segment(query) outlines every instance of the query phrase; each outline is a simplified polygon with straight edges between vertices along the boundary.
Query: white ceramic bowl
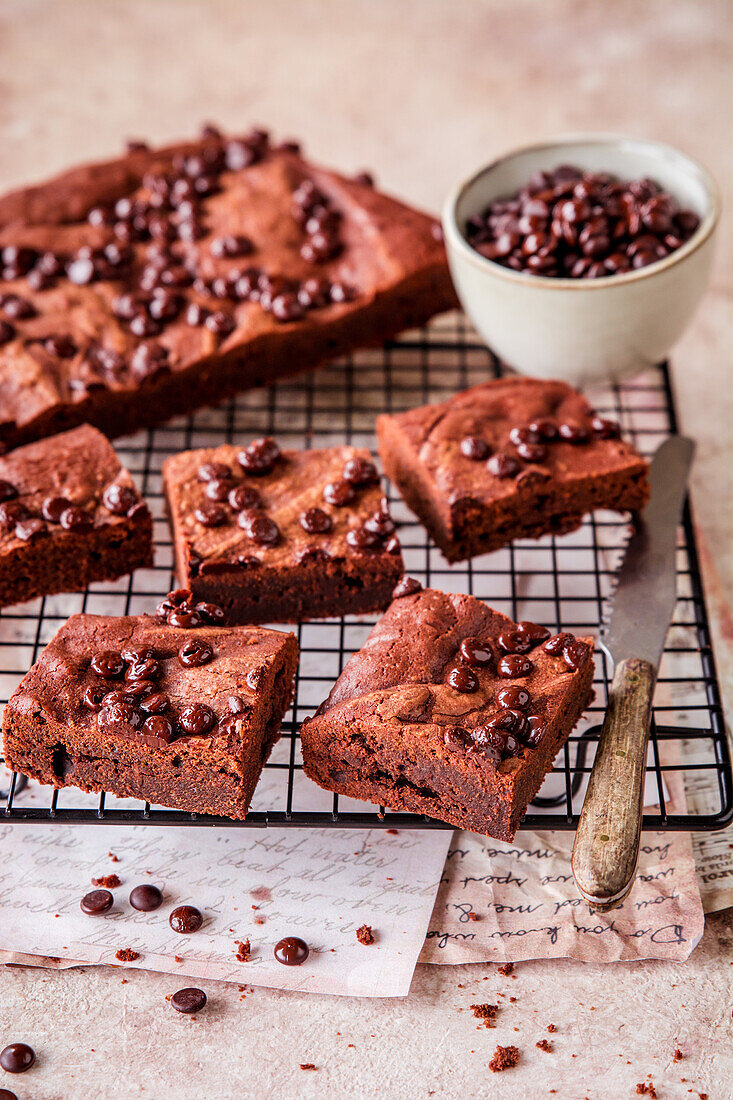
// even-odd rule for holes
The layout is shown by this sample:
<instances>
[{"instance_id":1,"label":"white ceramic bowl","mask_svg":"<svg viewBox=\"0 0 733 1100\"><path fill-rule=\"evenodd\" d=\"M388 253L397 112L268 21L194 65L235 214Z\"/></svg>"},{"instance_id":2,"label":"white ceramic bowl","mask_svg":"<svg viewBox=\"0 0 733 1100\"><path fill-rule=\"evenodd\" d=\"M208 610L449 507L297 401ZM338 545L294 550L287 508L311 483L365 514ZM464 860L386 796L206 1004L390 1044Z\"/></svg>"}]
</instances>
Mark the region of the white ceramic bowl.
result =
<instances>
[{"instance_id":1,"label":"white ceramic bowl","mask_svg":"<svg viewBox=\"0 0 733 1100\"><path fill-rule=\"evenodd\" d=\"M584 135L524 148L493 162L459 185L446 200L443 215L444 234L453 281L464 309L487 344L511 368L532 376L558 378L577 383L615 379L639 372L665 358L690 321L706 287L711 265L713 240L720 205L717 187L707 170L685 155L662 143L602 135ZM564 162L586 169L609 171L623 180L651 177L678 200L681 207L693 209L701 219L697 230L681 248L658 262L628 273L596 279L554 278L521 274L484 258L467 243L463 231L468 217L481 212L493 201L514 194L536 169L551 170Z\"/></svg>"}]
</instances>

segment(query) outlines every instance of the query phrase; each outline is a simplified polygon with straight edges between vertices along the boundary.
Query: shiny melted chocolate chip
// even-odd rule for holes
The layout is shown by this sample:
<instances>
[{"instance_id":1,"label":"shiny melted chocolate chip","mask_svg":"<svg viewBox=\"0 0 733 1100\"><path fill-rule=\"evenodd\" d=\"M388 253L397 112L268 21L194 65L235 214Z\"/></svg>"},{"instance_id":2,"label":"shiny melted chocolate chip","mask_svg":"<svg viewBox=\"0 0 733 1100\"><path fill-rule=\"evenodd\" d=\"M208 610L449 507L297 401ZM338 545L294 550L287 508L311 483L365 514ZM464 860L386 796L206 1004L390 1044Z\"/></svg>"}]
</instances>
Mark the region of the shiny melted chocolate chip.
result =
<instances>
[{"instance_id":1,"label":"shiny melted chocolate chip","mask_svg":"<svg viewBox=\"0 0 733 1100\"><path fill-rule=\"evenodd\" d=\"M167 612L166 618L166 622L173 627L194 629L203 625L203 620L200 614L196 611L188 607L175 607Z\"/></svg>"},{"instance_id":2,"label":"shiny melted chocolate chip","mask_svg":"<svg viewBox=\"0 0 733 1100\"><path fill-rule=\"evenodd\" d=\"M172 930L180 934L192 934L201 928L203 924L203 917L201 913L197 908L187 905L183 905L175 908L171 913L169 919L169 924Z\"/></svg>"},{"instance_id":3,"label":"shiny melted chocolate chip","mask_svg":"<svg viewBox=\"0 0 733 1100\"><path fill-rule=\"evenodd\" d=\"M539 624L528 621L522 621L518 623L518 630L532 642L532 645L536 645L548 639L550 635L550 630Z\"/></svg>"},{"instance_id":4,"label":"shiny melted chocolate chip","mask_svg":"<svg viewBox=\"0 0 733 1100\"><path fill-rule=\"evenodd\" d=\"M110 703L109 697L106 697L97 717L98 727L105 732L112 733L125 732L129 730L139 730L143 723L143 717L140 710L130 702L124 701Z\"/></svg>"},{"instance_id":5,"label":"shiny melted chocolate chip","mask_svg":"<svg viewBox=\"0 0 733 1100\"><path fill-rule=\"evenodd\" d=\"M361 457L357 457L347 461L342 472L343 479L353 485L359 487L365 486L376 483L379 479L378 471L374 463Z\"/></svg>"},{"instance_id":6,"label":"shiny melted chocolate chip","mask_svg":"<svg viewBox=\"0 0 733 1100\"><path fill-rule=\"evenodd\" d=\"M508 654L499 661L497 667L497 673L500 677L509 679L520 678L527 676L532 672L534 665L532 661L528 658L519 654Z\"/></svg>"},{"instance_id":7,"label":"shiny melted chocolate chip","mask_svg":"<svg viewBox=\"0 0 733 1100\"><path fill-rule=\"evenodd\" d=\"M494 476L500 479L506 479L514 477L520 472L521 468L520 464L517 459L510 455L503 452L491 456L486 464L489 472Z\"/></svg>"},{"instance_id":8,"label":"shiny melted chocolate chip","mask_svg":"<svg viewBox=\"0 0 733 1100\"><path fill-rule=\"evenodd\" d=\"M349 530L346 535L346 542L353 548L359 551L369 551L381 549L382 545L382 540L379 535L367 529L365 525Z\"/></svg>"},{"instance_id":9,"label":"shiny melted chocolate chip","mask_svg":"<svg viewBox=\"0 0 733 1100\"><path fill-rule=\"evenodd\" d=\"M68 499L58 496L50 496L45 498L42 504L41 513L44 519L49 523L58 524L62 514L67 508L71 507L71 503Z\"/></svg>"},{"instance_id":10,"label":"shiny melted chocolate chip","mask_svg":"<svg viewBox=\"0 0 733 1100\"><path fill-rule=\"evenodd\" d=\"M94 655L91 659L90 664L91 669L99 675L106 679L117 679L121 677L125 670L125 663L120 653L116 651L106 650Z\"/></svg>"},{"instance_id":11,"label":"shiny melted chocolate chip","mask_svg":"<svg viewBox=\"0 0 733 1100\"><path fill-rule=\"evenodd\" d=\"M353 485L348 481L343 479L328 483L323 490L323 499L328 503L338 507L342 507L354 501L356 494Z\"/></svg>"},{"instance_id":12,"label":"shiny melted chocolate chip","mask_svg":"<svg viewBox=\"0 0 733 1100\"><path fill-rule=\"evenodd\" d=\"M223 609L218 605L208 602L198 602L194 609L202 619L204 623L211 625L219 625L224 623L225 619L225 614Z\"/></svg>"},{"instance_id":13,"label":"shiny melted chocolate chip","mask_svg":"<svg viewBox=\"0 0 733 1100\"><path fill-rule=\"evenodd\" d=\"M239 513L237 521L247 537L257 545L270 546L277 544L280 538L280 530L274 520L257 510L249 509Z\"/></svg>"},{"instance_id":14,"label":"shiny melted chocolate chip","mask_svg":"<svg viewBox=\"0 0 733 1100\"><path fill-rule=\"evenodd\" d=\"M220 503L227 501L232 485L230 479L216 478L212 478L206 482L205 488L204 492L209 501Z\"/></svg>"},{"instance_id":15,"label":"shiny melted chocolate chip","mask_svg":"<svg viewBox=\"0 0 733 1100\"><path fill-rule=\"evenodd\" d=\"M547 447L540 443L523 442L517 445L517 453L520 458L529 463L542 463L546 461L548 456L548 451Z\"/></svg>"},{"instance_id":16,"label":"shiny melted chocolate chip","mask_svg":"<svg viewBox=\"0 0 733 1100\"><path fill-rule=\"evenodd\" d=\"M183 706L178 715L178 724L183 733L192 736L202 736L211 730L215 724L216 720L213 710L204 704L192 703Z\"/></svg>"},{"instance_id":17,"label":"shiny melted chocolate chip","mask_svg":"<svg viewBox=\"0 0 733 1100\"><path fill-rule=\"evenodd\" d=\"M620 426L617 421L601 417L596 415L591 419L591 426L594 433L599 439L615 439L620 437Z\"/></svg>"},{"instance_id":18,"label":"shiny melted chocolate chip","mask_svg":"<svg viewBox=\"0 0 733 1100\"><path fill-rule=\"evenodd\" d=\"M298 937L285 937L276 944L274 950L274 954L277 961L285 965L291 966L302 965L307 959L309 955L309 949L307 943Z\"/></svg>"},{"instance_id":19,"label":"shiny melted chocolate chip","mask_svg":"<svg viewBox=\"0 0 733 1100\"><path fill-rule=\"evenodd\" d=\"M174 739L174 732L172 724L169 719L159 714L155 714L145 719L141 732L146 735L154 737L168 744Z\"/></svg>"},{"instance_id":20,"label":"shiny melted chocolate chip","mask_svg":"<svg viewBox=\"0 0 733 1100\"><path fill-rule=\"evenodd\" d=\"M137 656L129 664L125 672L125 681L149 681L154 679L161 673L161 668L157 660L151 656Z\"/></svg>"},{"instance_id":21,"label":"shiny melted chocolate chip","mask_svg":"<svg viewBox=\"0 0 733 1100\"><path fill-rule=\"evenodd\" d=\"M529 747L536 747L542 740L546 732L547 726L547 722L544 717L537 715L527 715L527 729L523 736L523 743Z\"/></svg>"},{"instance_id":22,"label":"shiny melted chocolate chip","mask_svg":"<svg viewBox=\"0 0 733 1100\"><path fill-rule=\"evenodd\" d=\"M589 649L586 643L576 639L566 644L562 652L562 657L565 663L571 670L576 671L584 665L588 657Z\"/></svg>"},{"instance_id":23,"label":"shiny melted chocolate chip","mask_svg":"<svg viewBox=\"0 0 733 1100\"><path fill-rule=\"evenodd\" d=\"M281 450L275 440L270 437L264 437L254 441L238 455L238 461L246 473L255 476L262 476L270 473L281 457Z\"/></svg>"},{"instance_id":24,"label":"shiny melted chocolate chip","mask_svg":"<svg viewBox=\"0 0 733 1100\"><path fill-rule=\"evenodd\" d=\"M484 667L490 664L493 656L491 643L476 637L469 637L462 641L459 648L459 656L461 660L470 666L475 667Z\"/></svg>"},{"instance_id":25,"label":"shiny melted chocolate chip","mask_svg":"<svg viewBox=\"0 0 733 1100\"><path fill-rule=\"evenodd\" d=\"M200 639L192 638L185 641L180 648L178 654L178 658L181 665L185 668L189 668L198 667L208 663L213 659L214 654L213 649L209 643Z\"/></svg>"},{"instance_id":26,"label":"shiny melted chocolate chip","mask_svg":"<svg viewBox=\"0 0 733 1100\"><path fill-rule=\"evenodd\" d=\"M226 524L228 517L227 511L223 506L212 501L204 502L195 509L194 516L197 522L202 526L208 528L214 528ZM215 484L210 482L209 485Z\"/></svg>"},{"instance_id":27,"label":"shiny melted chocolate chip","mask_svg":"<svg viewBox=\"0 0 733 1100\"><path fill-rule=\"evenodd\" d=\"M405 575L399 580L392 593L392 599L394 600L417 594L423 589L422 584L414 578Z\"/></svg>"},{"instance_id":28,"label":"shiny melted chocolate chip","mask_svg":"<svg viewBox=\"0 0 733 1100\"><path fill-rule=\"evenodd\" d=\"M82 697L82 701L85 707L94 712L99 710L106 695L108 694L106 686L94 685L90 685L84 691Z\"/></svg>"},{"instance_id":29,"label":"shiny melted chocolate chip","mask_svg":"<svg viewBox=\"0 0 733 1100\"><path fill-rule=\"evenodd\" d=\"M500 707L515 710L526 710L530 703L531 699L529 692L523 687L511 685L500 689L496 695L496 701Z\"/></svg>"},{"instance_id":30,"label":"shiny melted chocolate chip","mask_svg":"<svg viewBox=\"0 0 733 1100\"><path fill-rule=\"evenodd\" d=\"M587 443L589 438L589 433L587 428L582 424L566 422L559 425L558 432L560 439L566 442L576 445L581 445Z\"/></svg>"},{"instance_id":31,"label":"shiny melted chocolate chip","mask_svg":"<svg viewBox=\"0 0 733 1100\"><path fill-rule=\"evenodd\" d=\"M465 665L458 665L450 670L447 677L447 682L453 689L462 693L473 693L477 691L479 684L478 677L470 668Z\"/></svg>"},{"instance_id":32,"label":"shiny melted chocolate chip","mask_svg":"<svg viewBox=\"0 0 733 1100\"><path fill-rule=\"evenodd\" d=\"M233 474L231 468L224 463L212 461L199 466L197 473L197 477L200 482L208 482L212 480L216 480L231 481Z\"/></svg>"},{"instance_id":33,"label":"shiny melted chocolate chip","mask_svg":"<svg viewBox=\"0 0 733 1100\"><path fill-rule=\"evenodd\" d=\"M527 652L532 648L533 644L532 639L520 630L508 630L503 632L498 636L497 641L498 645L505 653L514 654L522 654Z\"/></svg>"},{"instance_id":34,"label":"shiny melted chocolate chip","mask_svg":"<svg viewBox=\"0 0 733 1100\"><path fill-rule=\"evenodd\" d=\"M118 515L127 515L130 510L138 503L139 499L135 490L130 487L113 483L106 488L103 494L102 501L104 507L113 514Z\"/></svg>"},{"instance_id":35,"label":"shiny melted chocolate chip","mask_svg":"<svg viewBox=\"0 0 733 1100\"><path fill-rule=\"evenodd\" d=\"M332 517L326 512L319 508L315 507L308 509L300 514L299 520L302 528L309 534L323 534L331 531L333 524Z\"/></svg>"},{"instance_id":36,"label":"shiny melted chocolate chip","mask_svg":"<svg viewBox=\"0 0 733 1100\"><path fill-rule=\"evenodd\" d=\"M165 712L169 705L169 700L166 692L152 692L145 695L139 702L140 709L147 715L159 715Z\"/></svg>"},{"instance_id":37,"label":"shiny melted chocolate chip","mask_svg":"<svg viewBox=\"0 0 733 1100\"><path fill-rule=\"evenodd\" d=\"M566 645L574 639L573 635L563 632L548 638L542 647L545 652L552 656L561 656Z\"/></svg>"},{"instance_id":38,"label":"shiny melted chocolate chip","mask_svg":"<svg viewBox=\"0 0 733 1100\"><path fill-rule=\"evenodd\" d=\"M262 506L262 499L258 490L253 487L243 485L239 485L230 489L227 499L229 504L234 510L238 512Z\"/></svg>"},{"instance_id":39,"label":"shiny melted chocolate chip","mask_svg":"<svg viewBox=\"0 0 733 1100\"><path fill-rule=\"evenodd\" d=\"M463 456L474 462L483 461L487 459L491 453L491 449L488 443L482 438L475 436L470 436L463 439L460 444L460 449Z\"/></svg>"}]
</instances>

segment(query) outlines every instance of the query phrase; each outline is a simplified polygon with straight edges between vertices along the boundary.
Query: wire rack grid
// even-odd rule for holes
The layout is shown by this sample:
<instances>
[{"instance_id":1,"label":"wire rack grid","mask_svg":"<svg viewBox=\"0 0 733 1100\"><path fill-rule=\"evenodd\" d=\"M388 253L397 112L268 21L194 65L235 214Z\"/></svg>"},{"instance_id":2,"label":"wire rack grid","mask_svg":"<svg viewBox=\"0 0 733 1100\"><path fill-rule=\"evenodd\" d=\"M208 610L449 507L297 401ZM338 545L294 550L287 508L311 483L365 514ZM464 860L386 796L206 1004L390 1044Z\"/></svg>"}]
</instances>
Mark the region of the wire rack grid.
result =
<instances>
[{"instance_id":1,"label":"wire rack grid","mask_svg":"<svg viewBox=\"0 0 733 1100\"><path fill-rule=\"evenodd\" d=\"M500 373L500 366L458 314L449 314L422 330L284 383L246 393L231 401L118 442L117 450L139 484L155 516L156 566L115 582L98 583L78 594L49 597L0 612L0 700L6 700L62 621L72 613L133 614L151 610L172 583L172 545L163 506L160 470L165 457L182 449L243 441L267 432L289 447L318 447L347 443L374 448L375 415L444 399L451 394ZM248 816L243 823L167 809L103 794L91 797L66 787L61 793L12 775L0 797L0 822L213 825L234 827L299 826L446 828L440 822L334 796L315 787L303 774L298 732L301 721L321 703L349 656L361 646L376 618L346 617L340 620L309 621L296 627L301 653L294 703L283 724L282 736L264 770ZM733 820L733 778L689 503L685 507L678 540L678 603L667 639L655 697L647 770L644 828L702 830L721 828ZM399 526L406 571L429 586L472 594L516 620L531 619L556 630L595 635L613 588L614 574L629 532L626 518L602 511L587 517L579 530L566 536L520 541L498 552L450 567L390 486L390 507ZM576 824L598 740L611 671L601 651L596 655L595 702L560 754L523 823L527 828L572 829ZM678 428L668 370L663 365L632 381L588 392L598 411L620 420L625 435L646 455ZM706 791L705 812L670 811L670 790L691 772Z\"/></svg>"}]
</instances>

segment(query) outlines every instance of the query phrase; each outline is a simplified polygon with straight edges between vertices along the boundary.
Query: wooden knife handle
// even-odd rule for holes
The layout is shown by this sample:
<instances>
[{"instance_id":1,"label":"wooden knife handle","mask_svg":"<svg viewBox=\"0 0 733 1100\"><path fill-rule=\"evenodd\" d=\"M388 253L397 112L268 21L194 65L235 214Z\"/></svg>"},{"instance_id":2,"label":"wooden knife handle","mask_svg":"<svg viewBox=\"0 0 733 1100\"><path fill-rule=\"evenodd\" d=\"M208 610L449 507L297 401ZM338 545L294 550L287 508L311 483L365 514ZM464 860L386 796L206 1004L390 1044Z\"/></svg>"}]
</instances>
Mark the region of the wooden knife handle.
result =
<instances>
[{"instance_id":1,"label":"wooden knife handle","mask_svg":"<svg viewBox=\"0 0 733 1100\"><path fill-rule=\"evenodd\" d=\"M606 911L621 904L631 889L635 874L639 850L646 760L652 700L657 671L652 664L636 657L620 662L615 669L599 743L575 837L572 859L573 874L580 893L593 909Z\"/></svg>"}]
</instances>

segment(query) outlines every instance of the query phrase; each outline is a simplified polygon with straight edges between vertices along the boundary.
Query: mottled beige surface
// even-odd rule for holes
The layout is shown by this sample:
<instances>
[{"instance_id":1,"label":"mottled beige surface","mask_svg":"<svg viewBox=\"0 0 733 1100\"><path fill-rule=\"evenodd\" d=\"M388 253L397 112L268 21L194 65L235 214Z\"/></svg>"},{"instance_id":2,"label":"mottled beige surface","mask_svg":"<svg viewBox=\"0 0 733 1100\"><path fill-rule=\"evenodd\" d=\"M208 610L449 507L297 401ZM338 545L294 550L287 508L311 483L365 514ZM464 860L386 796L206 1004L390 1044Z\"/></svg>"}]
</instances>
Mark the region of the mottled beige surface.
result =
<instances>
[{"instance_id":1,"label":"mottled beige surface","mask_svg":"<svg viewBox=\"0 0 733 1100\"><path fill-rule=\"evenodd\" d=\"M704 160L721 182L726 206L731 202L733 151L725 119L731 103L731 6L726 0L616 0L612 3L526 0L270 0L264 3L205 0L0 0L0 188L43 176L78 159L114 154L125 135L163 139L188 134L206 117L236 129L256 120L303 138L312 156L347 170L373 166L385 188L436 210L450 183L482 161L518 143L590 127L666 139ZM175 987L166 977L134 973L124 985L120 971L53 974L22 970L1 975L0 1039L27 1038L39 1050L39 1067L11 1084L21 1098L133 1097L332 1096L543 1096L624 1098L651 1072L662 1100L708 1094L711 1100L731 1100L731 946L730 921L712 918L702 944L682 967L649 962L636 967L522 963L517 981L499 979L482 967L420 969L410 1000L396 1003L300 998L258 990L241 1002L234 987L213 988L211 1010L194 1023L175 1016L162 999ZM683 428L699 441L693 498L701 527L708 589L714 596L733 586L731 463L730 237L726 220L719 244L713 287L674 359ZM496 1031L477 1030L467 1006L501 989L519 999L502 1014ZM523 1064L498 1078L486 1069L496 1041L524 1048ZM553 1055L534 1048L551 1019L559 1025ZM733 636L731 621L717 615L718 660ZM676 1043L690 1056L674 1067L670 1060ZM315 1061L317 1073L299 1071L299 1061Z\"/></svg>"}]
</instances>

